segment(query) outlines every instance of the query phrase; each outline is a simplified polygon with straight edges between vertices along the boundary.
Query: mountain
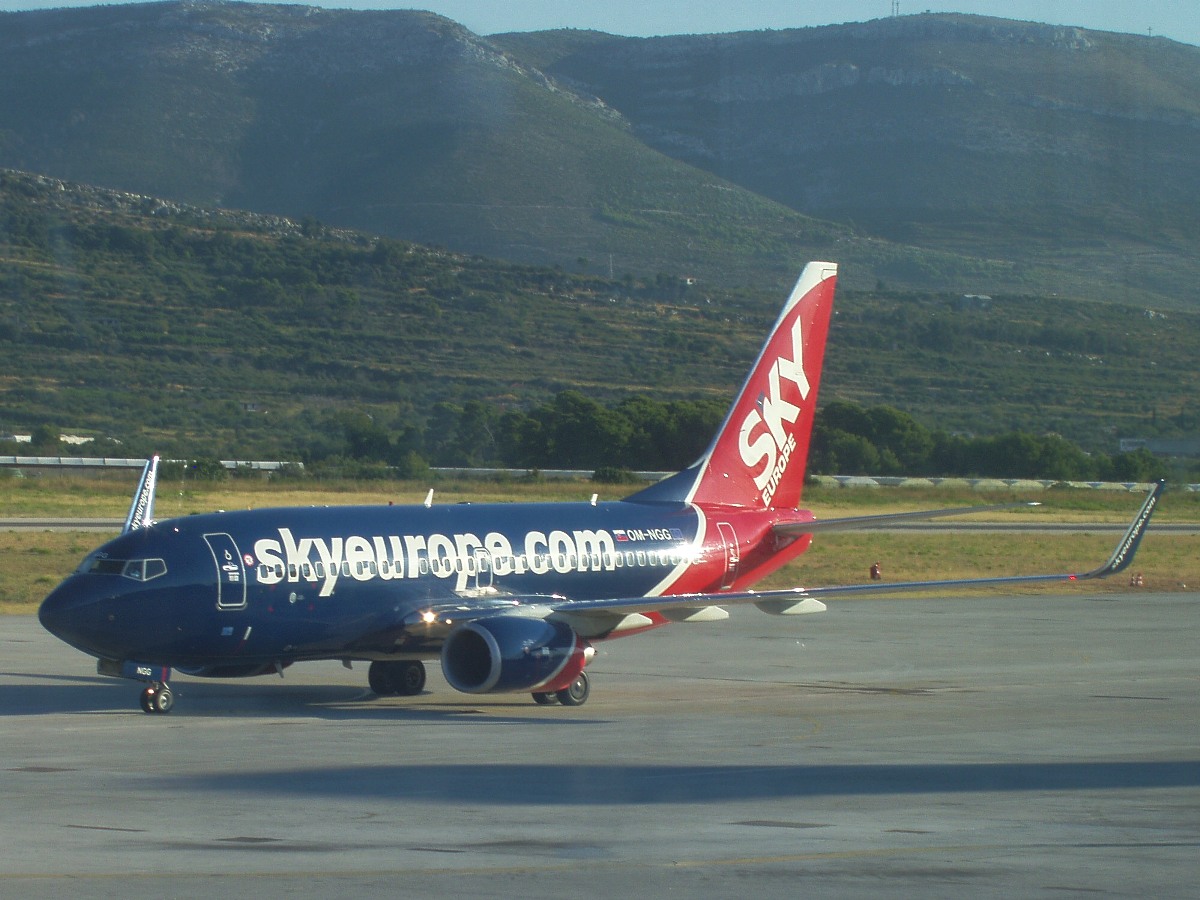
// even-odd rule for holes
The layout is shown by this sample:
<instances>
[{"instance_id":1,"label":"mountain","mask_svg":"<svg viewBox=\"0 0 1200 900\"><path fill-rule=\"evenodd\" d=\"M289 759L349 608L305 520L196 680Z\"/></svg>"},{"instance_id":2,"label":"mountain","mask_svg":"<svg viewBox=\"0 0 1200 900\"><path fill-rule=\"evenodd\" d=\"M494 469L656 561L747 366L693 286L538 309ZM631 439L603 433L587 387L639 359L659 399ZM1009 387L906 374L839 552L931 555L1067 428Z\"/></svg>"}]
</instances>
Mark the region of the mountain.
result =
<instances>
[{"instance_id":1,"label":"mountain","mask_svg":"<svg viewBox=\"0 0 1200 900\"><path fill-rule=\"evenodd\" d=\"M700 401L719 415L744 376L782 301L783 291L745 286L722 289L666 275L610 278L468 256L274 216L219 210L0 170L0 433L53 429L112 437L123 442L91 451L122 456L153 452L247 458L321 458L341 452L348 424L364 439L384 433L441 461L441 448L494 463L495 416L575 393L564 405ZM1117 437L1180 437L1200 428L1199 311L1157 311L1079 300L1009 295L986 297L838 288L820 399L902 408L930 428L988 436L1010 431L1057 432L1090 450L1113 454Z\"/></svg>"},{"instance_id":2,"label":"mountain","mask_svg":"<svg viewBox=\"0 0 1200 900\"><path fill-rule=\"evenodd\" d=\"M765 256L778 273L795 270L802 258L849 235L845 228L817 222L649 149L629 133L601 103L582 99L448 19L422 12L326 10L284 5L189 2L0 14L0 166L189 202L303 217L469 252L533 262L575 265L581 257L616 271L746 272Z\"/></svg>"},{"instance_id":3,"label":"mountain","mask_svg":"<svg viewBox=\"0 0 1200 900\"><path fill-rule=\"evenodd\" d=\"M897 243L1054 267L1070 285L1072 268L1093 270L1134 291L1149 290L1194 303L1192 264L1200 229L1200 48L1166 40L953 14L923 14L858 24L788 31L633 39L583 32L495 35L491 40L620 112L634 133L649 146L808 215L845 223Z\"/></svg>"},{"instance_id":4,"label":"mountain","mask_svg":"<svg viewBox=\"0 0 1200 900\"><path fill-rule=\"evenodd\" d=\"M1173 42L964 16L922 15L817 29L644 39L572 31L481 37L446 19L414 11L356 11L199 1L0 14L0 166L188 202L287 215L508 259L616 274L671 272L720 283L779 287L810 257L836 257L848 286L1059 294L1160 306L1190 307L1200 270L1195 247L1200 231L1200 50Z\"/></svg>"}]
</instances>

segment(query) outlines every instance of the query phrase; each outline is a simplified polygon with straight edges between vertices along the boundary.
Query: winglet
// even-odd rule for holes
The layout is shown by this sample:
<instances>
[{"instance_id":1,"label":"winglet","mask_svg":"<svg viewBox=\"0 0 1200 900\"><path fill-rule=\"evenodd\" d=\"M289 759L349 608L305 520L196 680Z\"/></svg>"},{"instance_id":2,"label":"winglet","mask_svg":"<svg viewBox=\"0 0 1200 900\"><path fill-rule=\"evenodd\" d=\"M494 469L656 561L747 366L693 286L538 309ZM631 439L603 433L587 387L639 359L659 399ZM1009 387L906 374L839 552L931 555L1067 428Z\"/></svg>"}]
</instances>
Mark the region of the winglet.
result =
<instances>
[{"instance_id":1,"label":"winglet","mask_svg":"<svg viewBox=\"0 0 1200 900\"><path fill-rule=\"evenodd\" d=\"M134 494L133 499L122 533L126 533L148 527L153 522L153 513L158 467L161 458L157 455L153 455L146 463L138 486Z\"/></svg>"},{"instance_id":2,"label":"winglet","mask_svg":"<svg viewBox=\"0 0 1200 900\"><path fill-rule=\"evenodd\" d=\"M1141 540L1147 528L1152 514L1165 488L1165 480L1160 480L1150 492L1126 533L1107 562L1098 568L1078 576L1080 580L1106 577L1123 571L1132 561Z\"/></svg>"}]
</instances>

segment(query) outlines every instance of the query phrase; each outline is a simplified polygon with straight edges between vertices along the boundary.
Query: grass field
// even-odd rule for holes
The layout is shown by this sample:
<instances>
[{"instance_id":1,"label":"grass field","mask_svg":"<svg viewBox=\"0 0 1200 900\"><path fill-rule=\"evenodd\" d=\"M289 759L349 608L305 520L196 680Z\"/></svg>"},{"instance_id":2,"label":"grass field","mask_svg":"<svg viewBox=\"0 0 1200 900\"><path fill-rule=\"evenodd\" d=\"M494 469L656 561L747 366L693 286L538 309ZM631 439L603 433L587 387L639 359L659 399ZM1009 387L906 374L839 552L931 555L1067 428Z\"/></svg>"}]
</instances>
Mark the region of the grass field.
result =
<instances>
[{"instance_id":1,"label":"grass field","mask_svg":"<svg viewBox=\"0 0 1200 900\"><path fill-rule=\"evenodd\" d=\"M770 578L762 588L856 583L865 580L870 563L879 561L886 580L899 581L1087 570L1105 561L1116 541L1115 533L987 533L841 532L820 537L802 558ZM1044 505L977 517L983 521L1112 523L1129 521L1141 495L1068 489L1023 494L947 489L876 488L870 489L813 488L804 501L820 518L952 506L1038 500ZM231 481L222 483L160 484L155 513L163 518L214 510L270 506L422 502L430 484L407 482L273 485L264 481ZM83 556L110 536L103 533L64 531L0 531L0 613L32 613L44 595L79 563ZM41 517L124 518L136 475L126 477L101 480L66 478L0 478L0 518ZM629 492L622 486L595 485L586 481L488 481L467 479L435 482L434 503L588 500L593 493L612 500ZM1154 533L1152 526L1133 568L1145 574L1146 590L1165 591L1200 588L1200 554L1196 535ZM1200 522L1200 494L1169 491L1156 514L1156 522ZM1128 579L1120 577L1080 589L1109 592L1128 589ZM1057 586L1019 588L1024 591L1062 590Z\"/></svg>"}]
</instances>

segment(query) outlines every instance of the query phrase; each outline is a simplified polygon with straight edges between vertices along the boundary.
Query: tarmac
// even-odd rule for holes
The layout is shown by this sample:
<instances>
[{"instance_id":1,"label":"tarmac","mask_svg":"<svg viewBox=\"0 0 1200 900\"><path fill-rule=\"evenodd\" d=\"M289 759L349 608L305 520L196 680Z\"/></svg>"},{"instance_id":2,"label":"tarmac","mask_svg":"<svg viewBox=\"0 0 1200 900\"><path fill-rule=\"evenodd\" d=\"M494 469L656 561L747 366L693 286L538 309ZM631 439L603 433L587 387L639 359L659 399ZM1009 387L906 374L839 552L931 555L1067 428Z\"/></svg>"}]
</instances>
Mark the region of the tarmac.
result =
<instances>
[{"instance_id":1,"label":"tarmac","mask_svg":"<svg viewBox=\"0 0 1200 900\"><path fill-rule=\"evenodd\" d=\"M1200 594L1079 594L1064 595L843 601L824 613L784 619L736 608L724 623L680 625L599 645L588 704L578 708L536 706L527 695L466 695L453 692L432 665L424 696L378 699L367 690L365 665L298 664L279 677L224 681L178 678L172 714L148 716L138 709L139 684L98 677L92 660L45 634L33 617L0 617L0 893L4 897L394 896L686 897L925 897L1200 896Z\"/></svg>"}]
</instances>

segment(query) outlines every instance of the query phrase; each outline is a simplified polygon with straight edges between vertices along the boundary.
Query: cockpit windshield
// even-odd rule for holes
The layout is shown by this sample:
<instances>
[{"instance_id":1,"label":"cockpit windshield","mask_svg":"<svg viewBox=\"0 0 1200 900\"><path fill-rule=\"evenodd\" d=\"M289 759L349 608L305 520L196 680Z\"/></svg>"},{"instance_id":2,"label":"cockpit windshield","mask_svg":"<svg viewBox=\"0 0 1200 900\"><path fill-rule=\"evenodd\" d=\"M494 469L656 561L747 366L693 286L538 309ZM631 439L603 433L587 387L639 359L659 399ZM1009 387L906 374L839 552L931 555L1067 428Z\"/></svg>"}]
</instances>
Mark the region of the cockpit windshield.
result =
<instances>
[{"instance_id":1,"label":"cockpit windshield","mask_svg":"<svg viewBox=\"0 0 1200 900\"><path fill-rule=\"evenodd\" d=\"M109 558L105 556L93 555L85 559L79 569L81 573L120 575L135 581L148 581L166 574L167 568L165 561L157 558L126 560Z\"/></svg>"}]
</instances>

